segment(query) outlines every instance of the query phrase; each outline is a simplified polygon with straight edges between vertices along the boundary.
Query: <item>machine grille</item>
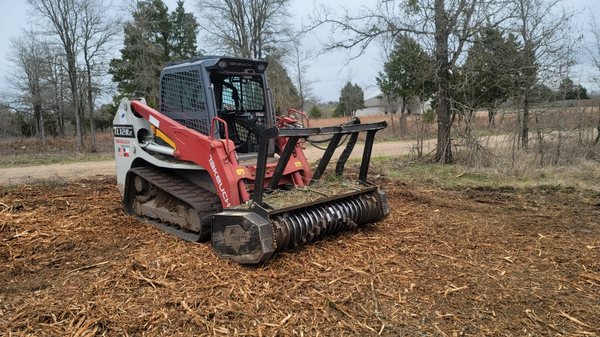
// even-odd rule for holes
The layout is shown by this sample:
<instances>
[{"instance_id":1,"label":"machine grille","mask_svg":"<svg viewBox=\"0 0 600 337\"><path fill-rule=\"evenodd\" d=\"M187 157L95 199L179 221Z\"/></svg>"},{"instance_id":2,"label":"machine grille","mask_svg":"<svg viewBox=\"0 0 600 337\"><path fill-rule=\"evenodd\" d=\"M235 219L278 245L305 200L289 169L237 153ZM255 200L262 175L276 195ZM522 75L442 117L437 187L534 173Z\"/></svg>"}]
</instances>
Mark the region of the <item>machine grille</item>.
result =
<instances>
[{"instance_id":1,"label":"machine grille","mask_svg":"<svg viewBox=\"0 0 600 337\"><path fill-rule=\"evenodd\" d=\"M225 79L222 95L223 105L224 110L231 110L235 109L239 111L253 112L264 111L265 108L263 84L259 77L251 78L244 78L236 76L232 76Z\"/></svg>"},{"instance_id":2,"label":"machine grille","mask_svg":"<svg viewBox=\"0 0 600 337\"><path fill-rule=\"evenodd\" d=\"M162 76L161 81L161 90L160 111L171 118L185 126L205 134L209 134L209 117L204 89L202 83L199 70L198 69L185 71L178 71L174 73L167 73Z\"/></svg>"}]
</instances>

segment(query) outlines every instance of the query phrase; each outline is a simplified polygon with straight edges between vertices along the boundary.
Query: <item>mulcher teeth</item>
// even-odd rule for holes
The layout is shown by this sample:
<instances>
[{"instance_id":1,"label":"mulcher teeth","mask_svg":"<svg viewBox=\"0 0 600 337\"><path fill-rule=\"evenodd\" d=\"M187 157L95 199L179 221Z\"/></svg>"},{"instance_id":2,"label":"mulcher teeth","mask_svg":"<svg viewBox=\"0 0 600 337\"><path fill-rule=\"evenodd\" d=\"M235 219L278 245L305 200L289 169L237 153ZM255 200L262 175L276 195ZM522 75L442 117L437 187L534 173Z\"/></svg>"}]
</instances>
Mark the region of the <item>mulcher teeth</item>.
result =
<instances>
[{"instance_id":1,"label":"mulcher teeth","mask_svg":"<svg viewBox=\"0 0 600 337\"><path fill-rule=\"evenodd\" d=\"M226 210L213 216L213 229L212 236L213 248L221 257L230 258L238 263L247 264L259 263L269 258L273 253L297 247L309 242L315 241L338 232L383 219L389 213L385 193L378 189L365 193L351 196L282 213L271 215L265 212L262 216L254 210Z\"/></svg>"}]
</instances>

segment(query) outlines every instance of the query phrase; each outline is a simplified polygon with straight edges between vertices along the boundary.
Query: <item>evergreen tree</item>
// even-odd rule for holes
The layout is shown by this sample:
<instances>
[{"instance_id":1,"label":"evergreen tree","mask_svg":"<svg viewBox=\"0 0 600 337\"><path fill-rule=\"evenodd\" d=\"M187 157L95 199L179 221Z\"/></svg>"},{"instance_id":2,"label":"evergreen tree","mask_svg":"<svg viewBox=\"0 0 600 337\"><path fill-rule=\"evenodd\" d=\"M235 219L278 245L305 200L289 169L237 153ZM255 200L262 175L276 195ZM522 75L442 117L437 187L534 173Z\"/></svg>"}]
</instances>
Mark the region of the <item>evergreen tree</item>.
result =
<instances>
[{"instance_id":1,"label":"evergreen tree","mask_svg":"<svg viewBox=\"0 0 600 337\"><path fill-rule=\"evenodd\" d=\"M549 87L542 83L537 83L531 90L530 99L531 103L543 103L550 102L556 100L557 96L555 92ZM562 99L562 95L561 97L560 99Z\"/></svg>"},{"instance_id":2,"label":"evergreen tree","mask_svg":"<svg viewBox=\"0 0 600 337\"><path fill-rule=\"evenodd\" d=\"M198 25L193 15L185 12L183 8L183 1L179 1L177 8L173 13L169 14L168 9L162 0L141 0L132 14L133 20L124 25L124 44L120 58L111 60L109 73L113 76L113 81L118 83L118 88L121 94L128 96L141 96L146 98L149 105L156 106L158 101L158 91L160 71L168 61L184 59L196 55L196 33Z\"/></svg>"},{"instance_id":3,"label":"evergreen tree","mask_svg":"<svg viewBox=\"0 0 600 337\"><path fill-rule=\"evenodd\" d=\"M309 117L318 119L322 117L322 112L318 105L316 105L316 104L312 106L309 112Z\"/></svg>"},{"instance_id":4,"label":"evergreen tree","mask_svg":"<svg viewBox=\"0 0 600 337\"><path fill-rule=\"evenodd\" d=\"M364 108L364 93L361 87L348 81L341 91L339 102L334 112L334 117L350 116L354 116L357 110Z\"/></svg>"},{"instance_id":5,"label":"evergreen tree","mask_svg":"<svg viewBox=\"0 0 600 337\"><path fill-rule=\"evenodd\" d=\"M493 126L495 112L499 105L515 94L522 79L520 69L523 62L517 41L515 36L503 37L501 32L493 28L485 28L476 38L473 45L469 50L465 64L457 78L457 82L453 90L453 95L459 106L459 110L469 110L469 113L475 109L483 108L488 110L489 120L489 125Z\"/></svg>"},{"instance_id":6,"label":"evergreen tree","mask_svg":"<svg viewBox=\"0 0 600 337\"><path fill-rule=\"evenodd\" d=\"M283 56L281 53L275 52L267 56L266 60L269 64L267 68L266 72L273 95L273 103L276 114L279 115L286 113L288 108L300 108L301 104L301 100L298 91L294 85L286 70L282 64L281 60Z\"/></svg>"},{"instance_id":7,"label":"evergreen tree","mask_svg":"<svg viewBox=\"0 0 600 337\"><path fill-rule=\"evenodd\" d=\"M184 2L183 0L178 0L176 9L172 13L170 17L172 30L170 47L171 47L170 60L178 60L187 59L198 55L198 49L196 43L196 34L197 36L199 26L195 17L192 13L186 13L183 6Z\"/></svg>"},{"instance_id":8,"label":"evergreen tree","mask_svg":"<svg viewBox=\"0 0 600 337\"><path fill-rule=\"evenodd\" d=\"M573 80L566 76L561 82L559 86L559 90L558 95L559 99L570 100L585 99L589 99L586 88L579 84L577 85L574 84Z\"/></svg>"},{"instance_id":9,"label":"evergreen tree","mask_svg":"<svg viewBox=\"0 0 600 337\"><path fill-rule=\"evenodd\" d=\"M378 85L388 103L393 104L400 98L402 102L402 114L406 111L407 102L414 97L418 97L422 100L429 98L435 91L434 66L433 60L413 38L402 35L397 38L396 44L389 61L384 64L384 71L379 73L379 75L376 79Z\"/></svg>"}]
</instances>

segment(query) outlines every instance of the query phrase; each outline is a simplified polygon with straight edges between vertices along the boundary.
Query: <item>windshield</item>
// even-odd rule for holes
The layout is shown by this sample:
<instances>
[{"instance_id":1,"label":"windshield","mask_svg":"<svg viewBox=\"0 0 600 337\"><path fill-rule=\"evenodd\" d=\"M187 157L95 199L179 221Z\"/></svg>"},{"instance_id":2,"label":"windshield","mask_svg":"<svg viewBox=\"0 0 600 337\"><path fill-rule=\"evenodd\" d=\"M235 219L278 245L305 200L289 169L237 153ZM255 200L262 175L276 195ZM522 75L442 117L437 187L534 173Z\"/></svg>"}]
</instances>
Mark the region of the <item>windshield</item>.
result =
<instances>
[{"instance_id":1,"label":"windshield","mask_svg":"<svg viewBox=\"0 0 600 337\"><path fill-rule=\"evenodd\" d=\"M233 141L236 146L237 153L249 153L258 151L258 138L262 130L274 122L266 118L267 100L265 96L265 84L262 74L248 73L231 73L220 71L215 71L210 74L211 83L213 87L216 106L217 110L217 114L227 125L229 138ZM220 137L224 136L223 125L220 125Z\"/></svg>"},{"instance_id":2,"label":"windshield","mask_svg":"<svg viewBox=\"0 0 600 337\"><path fill-rule=\"evenodd\" d=\"M220 83L221 95L220 110L230 111L253 112L264 112L265 108L265 104L263 83L260 76L244 77L235 75L221 78L219 83L214 83L217 88Z\"/></svg>"}]
</instances>

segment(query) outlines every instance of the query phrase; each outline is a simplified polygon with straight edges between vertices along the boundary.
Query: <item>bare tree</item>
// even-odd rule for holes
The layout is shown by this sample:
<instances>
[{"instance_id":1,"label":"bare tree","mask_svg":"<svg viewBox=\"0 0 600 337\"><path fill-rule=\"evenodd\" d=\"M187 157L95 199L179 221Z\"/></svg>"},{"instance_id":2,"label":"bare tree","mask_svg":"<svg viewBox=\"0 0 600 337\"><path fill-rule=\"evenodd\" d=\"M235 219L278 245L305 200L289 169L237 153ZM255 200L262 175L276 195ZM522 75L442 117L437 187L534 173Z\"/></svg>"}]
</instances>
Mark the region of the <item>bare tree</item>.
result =
<instances>
[{"instance_id":1,"label":"bare tree","mask_svg":"<svg viewBox=\"0 0 600 337\"><path fill-rule=\"evenodd\" d=\"M113 19L106 16L105 11L111 5L103 0L84 0L82 3L80 43L83 54L83 59L85 63L85 75L86 85L83 87L87 95L87 108L90 118L90 151L96 152L94 105L94 88L93 86L94 78L102 76L106 73L107 61L107 48L120 27L118 19Z\"/></svg>"},{"instance_id":2,"label":"bare tree","mask_svg":"<svg viewBox=\"0 0 600 337\"><path fill-rule=\"evenodd\" d=\"M400 34L412 34L419 35L419 40L432 49L436 64L437 104L436 108L438 128L435 161L442 163L449 163L453 161L451 142L451 133L453 121L451 110L451 94L452 70L462 59L462 55L473 35L482 24L497 19L504 8L505 0L413 0L409 1L395 0L379 0L375 8L363 8L360 15L354 16L347 14L340 18L332 17L326 10L317 17L312 28L326 24L332 25L339 32L344 33L343 38L332 41L326 48L358 48L359 55L373 42L380 38L394 38Z\"/></svg>"},{"instance_id":3,"label":"bare tree","mask_svg":"<svg viewBox=\"0 0 600 337\"><path fill-rule=\"evenodd\" d=\"M600 26L595 16L592 15L590 19L591 23L590 31L592 40L588 47L588 51L595 71L593 78L596 84L600 87ZM593 145L600 143L600 119L599 117L597 127L598 133Z\"/></svg>"},{"instance_id":4,"label":"bare tree","mask_svg":"<svg viewBox=\"0 0 600 337\"><path fill-rule=\"evenodd\" d=\"M54 46L49 47L47 62L48 61L49 72L47 77L49 97L49 103L48 110L54 115L56 126L55 134L63 137L66 135L65 112L65 107L67 107L71 104L70 99L68 94L69 90L69 79L66 70L66 61L60 47Z\"/></svg>"},{"instance_id":5,"label":"bare tree","mask_svg":"<svg viewBox=\"0 0 600 337\"><path fill-rule=\"evenodd\" d=\"M77 0L27 0L30 5L37 14L50 23L49 32L59 40L65 54L71 94L71 107L75 117L76 135L76 148L79 152L83 149L83 137L81 107L80 96L78 84L79 80L79 71L77 65L77 61L79 41L79 28L82 18L82 8L81 3Z\"/></svg>"},{"instance_id":6,"label":"bare tree","mask_svg":"<svg viewBox=\"0 0 600 337\"><path fill-rule=\"evenodd\" d=\"M45 143L44 112L44 91L45 81L48 71L46 58L48 57L48 44L39 40L36 33L31 31L25 31L22 36L11 41L11 54L8 59L14 64L16 71L10 80L11 85L16 89L18 93L16 102L12 104L16 106L22 106L24 110L30 110L32 115L32 134L36 136L41 143Z\"/></svg>"},{"instance_id":7,"label":"bare tree","mask_svg":"<svg viewBox=\"0 0 600 337\"><path fill-rule=\"evenodd\" d=\"M520 117L520 141L523 148L528 148L530 111L531 98L533 89L537 82L541 70L549 71L553 67L560 66L557 61L565 55L560 52L565 51L565 43L570 40L565 38L570 29L568 24L574 14L561 6L563 0L511 0L514 13L514 24L521 40L523 53L521 71L523 75L522 88L522 113Z\"/></svg>"},{"instance_id":8,"label":"bare tree","mask_svg":"<svg viewBox=\"0 0 600 337\"><path fill-rule=\"evenodd\" d=\"M8 137L19 136L21 131L19 128L15 114L9 107L6 103L0 103L0 137Z\"/></svg>"},{"instance_id":9,"label":"bare tree","mask_svg":"<svg viewBox=\"0 0 600 337\"><path fill-rule=\"evenodd\" d=\"M594 68L594 73L592 77L596 85L600 86L600 25L594 15L590 15L590 26L589 30L590 40L587 48L590 59Z\"/></svg>"},{"instance_id":10,"label":"bare tree","mask_svg":"<svg viewBox=\"0 0 600 337\"><path fill-rule=\"evenodd\" d=\"M297 36L293 41L293 47L291 56L295 74L295 84L298 90L298 95L300 99L300 108L303 112L306 108L305 105L312 95L311 87L312 83L307 77L308 66L307 62L311 57L307 52L302 50L301 41L301 37Z\"/></svg>"},{"instance_id":11,"label":"bare tree","mask_svg":"<svg viewBox=\"0 0 600 337\"><path fill-rule=\"evenodd\" d=\"M262 59L284 43L290 41L290 25L284 21L289 17L287 10L290 0L196 0L197 7L203 19L200 23L200 28L207 33L214 46L219 52L228 53L243 57Z\"/></svg>"}]
</instances>

